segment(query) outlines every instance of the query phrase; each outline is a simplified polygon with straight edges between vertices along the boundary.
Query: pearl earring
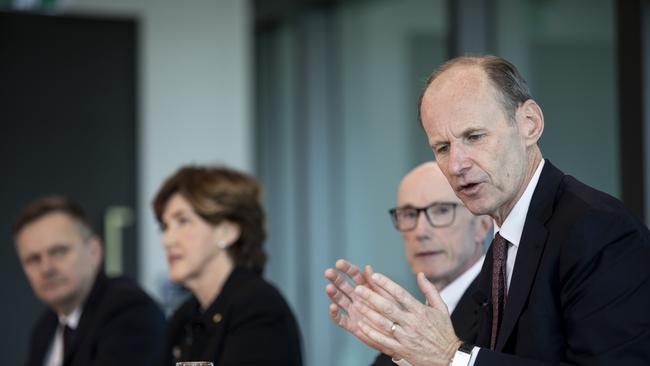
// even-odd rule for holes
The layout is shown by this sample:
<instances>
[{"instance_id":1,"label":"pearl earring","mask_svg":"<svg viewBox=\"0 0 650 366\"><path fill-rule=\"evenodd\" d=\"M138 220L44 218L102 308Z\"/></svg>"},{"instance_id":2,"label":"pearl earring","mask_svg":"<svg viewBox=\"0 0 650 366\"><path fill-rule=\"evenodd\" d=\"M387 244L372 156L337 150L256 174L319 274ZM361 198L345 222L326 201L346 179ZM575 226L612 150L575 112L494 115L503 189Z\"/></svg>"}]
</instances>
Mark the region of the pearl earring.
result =
<instances>
[{"instance_id":1,"label":"pearl earring","mask_svg":"<svg viewBox=\"0 0 650 366\"><path fill-rule=\"evenodd\" d=\"M226 242L224 240L221 240L217 241L217 246L221 249L225 249L226 247Z\"/></svg>"}]
</instances>

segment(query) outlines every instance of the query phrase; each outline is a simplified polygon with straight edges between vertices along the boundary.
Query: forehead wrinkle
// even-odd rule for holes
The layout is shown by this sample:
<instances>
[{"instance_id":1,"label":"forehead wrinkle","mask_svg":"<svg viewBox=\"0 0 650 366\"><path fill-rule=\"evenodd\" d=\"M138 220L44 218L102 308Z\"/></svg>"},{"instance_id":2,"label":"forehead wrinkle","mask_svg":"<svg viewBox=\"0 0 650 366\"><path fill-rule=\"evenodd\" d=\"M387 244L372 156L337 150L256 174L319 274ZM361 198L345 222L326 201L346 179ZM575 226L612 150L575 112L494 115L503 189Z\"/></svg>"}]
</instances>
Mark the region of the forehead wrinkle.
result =
<instances>
[{"instance_id":1,"label":"forehead wrinkle","mask_svg":"<svg viewBox=\"0 0 650 366\"><path fill-rule=\"evenodd\" d=\"M445 106L446 111L451 110L454 115L466 115L470 110L468 106L476 105L485 97L495 98L493 91L493 87L484 71L479 67L475 65L470 66L464 65L460 65L452 68L439 75L429 86L426 90L421 112L424 118L431 119L435 121L432 132L439 132L433 134L452 136L457 138L462 136L463 131L447 131L443 133L436 126L446 126L449 130L460 121L441 120L442 116L437 115L437 110L436 105L440 105ZM430 145L434 145L441 142L436 139L430 139Z\"/></svg>"}]
</instances>

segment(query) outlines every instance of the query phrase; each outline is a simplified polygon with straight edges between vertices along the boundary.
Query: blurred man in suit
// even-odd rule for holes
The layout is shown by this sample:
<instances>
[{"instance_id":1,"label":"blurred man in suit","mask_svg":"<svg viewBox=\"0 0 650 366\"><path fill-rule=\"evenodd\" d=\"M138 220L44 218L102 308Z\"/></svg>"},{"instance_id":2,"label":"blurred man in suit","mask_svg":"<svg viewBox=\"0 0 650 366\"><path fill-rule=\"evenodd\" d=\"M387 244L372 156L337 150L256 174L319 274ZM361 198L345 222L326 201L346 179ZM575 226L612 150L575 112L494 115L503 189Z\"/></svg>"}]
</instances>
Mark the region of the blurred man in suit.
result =
<instances>
[{"instance_id":1,"label":"blurred man in suit","mask_svg":"<svg viewBox=\"0 0 650 366\"><path fill-rule=\"evenodd\" d=\"M48 308L38 320L32 332L29 354L28 366L149 365L158 353L164 326L164 316L154 301L133 282L125 278L107 278L102 268L103 251L100 240L93 232L86 215L80 206L63 197L49 196L28 205L17 218L14 229L17 252L22 266L35 294Z\"/></svg>"},{"instance_id":2,"label":"blurred man in suit","mask_svg":"<svg viewBox=\"0 0 650 366\"><path fill-rule=\"evenodd\" d=\"M474 216L455 195L451 187L440 170L436 162L425 162L409 172L402 180L397 193L397 207L390 210L391 218L396 229L400 231L403 237L405 257L414 274L422 272L438 289L449 310L455 331L465 339L474 340L475 334L476 305L470 296L476 285L476 277L480 271L484 258L484 247L482 243L490 230L492 223L488 216ZM363 284L367 283L357 267L346 261L342 260L337 263L337 269ZM395 365L389 355L379 354L372 366L386 366ZM342 274L337 271L328 270L325 276L334 281ZM366 268L365 276L370 275L370 269Z\"/></svg>"}]
</instances>

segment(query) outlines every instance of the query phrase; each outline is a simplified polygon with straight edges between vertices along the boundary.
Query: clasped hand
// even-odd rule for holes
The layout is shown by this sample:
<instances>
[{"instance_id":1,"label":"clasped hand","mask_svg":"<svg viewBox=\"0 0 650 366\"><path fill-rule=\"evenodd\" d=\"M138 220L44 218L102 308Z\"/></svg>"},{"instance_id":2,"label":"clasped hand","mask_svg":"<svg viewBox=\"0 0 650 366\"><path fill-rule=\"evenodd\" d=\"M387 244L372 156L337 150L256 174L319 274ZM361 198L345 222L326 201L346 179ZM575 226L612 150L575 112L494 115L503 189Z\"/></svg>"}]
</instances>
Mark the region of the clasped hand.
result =
<instances>
[{"instance_id":1,"label":"clasped hand","mask_svg":"<svg viewBox=\"0 0 650 366\"><path fill-rule=\"evenodd\" d=\"M364 272L350 262L341 259L336 262L335 268L328 268L325 272L325 278L331 282L326 285L326 293L332 302L329 307L329 313L331 320L354 335L367 345L396 359L405 358L412 366L427 365L448 365L454 353L461 343L455 334L447 308L435 287L420 272L417 277L418 285L427 300L428 305L422 304L404 289L382 274L373 272L370 266L366 266Z\"/></svg>"}]
</instances>

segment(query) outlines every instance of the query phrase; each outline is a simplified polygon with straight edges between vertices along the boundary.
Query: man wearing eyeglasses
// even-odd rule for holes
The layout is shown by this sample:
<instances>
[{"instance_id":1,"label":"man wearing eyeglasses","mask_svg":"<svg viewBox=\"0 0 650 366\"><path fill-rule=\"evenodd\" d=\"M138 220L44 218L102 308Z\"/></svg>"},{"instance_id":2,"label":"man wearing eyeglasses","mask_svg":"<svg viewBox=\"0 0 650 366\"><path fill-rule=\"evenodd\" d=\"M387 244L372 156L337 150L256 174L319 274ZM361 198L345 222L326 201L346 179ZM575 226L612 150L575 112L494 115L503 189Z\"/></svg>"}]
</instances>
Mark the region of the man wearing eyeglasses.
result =
<instances>
[{"instance_id":1,"label":"man wearing eyeglasses","mask_svg":"<svg viewBox=\"0 0 650 366\"><path fill-rule=\"evenodd\" d=\"M471 298L471 288L475 287L475 279L480 271L484 258L484 248L482 244L492 225L489 216L474 216L455 195L451 187L435 162L427 162L416 167L403 178L397 193L397 206L389 211L391 218L396 229L400 231L403 237L405 256L414 274L422 272L438 289L450 312L454 330L465 339L473 340L475 336L475 303ZM347 261L342 260L337 263L337 269L345 273L359 284L367 284L364 275L358 276L359 269ZM395 365L388 355L380 354L372 366L386 366ZM334 283L343 278L339 272L332 269L326 272L326 277ZM330 287L327 294L334 294L334 288Z\"/></svg>"},{"instance_id":2,"label":"man wearing eyeglasses","mask_svg":"<svg viewBox=\"0 0 650 366\"><path fill-rule=\"evenodd\" d=\"M397 206L389 211L395 228L401 232L404 243L405 256L414 274L422 272L435 285L448 308L455 332L464 339L474 340L475 336L475 303L471 297L472 289L476 287L476 278L480 271L485 256L483 242L492 226L491 219L487 216L475 216L466 208L455 194L436 162L427 162L416 167L403 178L397 193ZM382 354L375 361L374 366L395 365L389 356Z\"/></svg>"}]
</instances>

